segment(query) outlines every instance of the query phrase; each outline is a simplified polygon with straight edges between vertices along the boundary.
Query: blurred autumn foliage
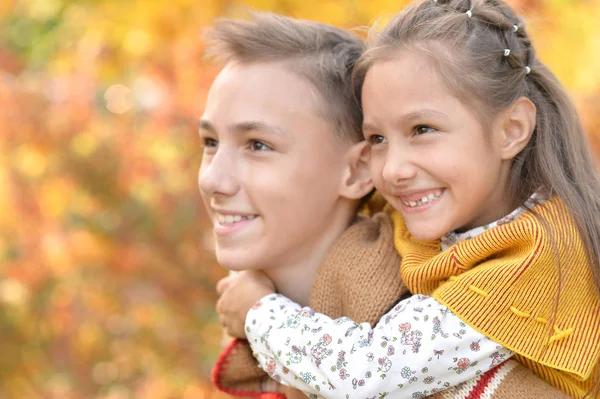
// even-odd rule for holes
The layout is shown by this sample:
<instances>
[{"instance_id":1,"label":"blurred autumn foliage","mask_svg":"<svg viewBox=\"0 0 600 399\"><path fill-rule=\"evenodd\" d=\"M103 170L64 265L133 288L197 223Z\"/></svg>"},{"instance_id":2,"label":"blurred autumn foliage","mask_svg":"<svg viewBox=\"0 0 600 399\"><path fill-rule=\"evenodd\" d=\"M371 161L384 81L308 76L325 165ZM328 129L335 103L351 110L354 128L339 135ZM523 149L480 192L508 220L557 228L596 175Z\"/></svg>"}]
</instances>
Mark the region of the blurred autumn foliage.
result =
<instances>
[{"instance_id":1,"label":"blurred autumn foliage","mask_svg":"<svg viewBox=\"0 0 600 399\"><path fill-rule=\"evenodd\" d=\"M209 372L219 348L221 334L214 311L214 283L226 273L213 260L209 223L204 216L195 181L201 153L196 125L203 109L206 93L218 69L202 61L202 31L215 17L240 15L240 2L228 0L2 0L0 8L0 398L219 398L209 383ZM542 59L548 63L576 99L598 155L600 151L600 51L600 3L596 0L513 0L528 18ZM259 0L243 2L244 6L351 27L369 24L380 16L385 21L408 1L376 0Z\"/></svg>"}]
</instances>

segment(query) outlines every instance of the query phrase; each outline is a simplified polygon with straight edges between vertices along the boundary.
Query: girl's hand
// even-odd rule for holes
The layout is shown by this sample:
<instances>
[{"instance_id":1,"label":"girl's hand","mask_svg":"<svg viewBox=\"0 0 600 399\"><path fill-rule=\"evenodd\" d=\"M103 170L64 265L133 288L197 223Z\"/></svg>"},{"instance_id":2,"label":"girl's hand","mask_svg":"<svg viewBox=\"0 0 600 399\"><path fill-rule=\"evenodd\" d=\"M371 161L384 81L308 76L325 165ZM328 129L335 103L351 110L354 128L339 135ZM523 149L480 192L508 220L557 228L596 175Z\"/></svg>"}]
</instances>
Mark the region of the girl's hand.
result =
<instances>
[{"instance_id":1,"label":"girl's hand","mask_svg":"<svg viewBox=\"0 0 600 399\"><path fill-rule=\"evenodd\" d=\"M275 293L275 287L273 283L264 273L254 270L250 270L233 274L220 280L217 284L217 291L220 295L216 308L221 323L226 332L232 337L245 338L244 324L247 313L258 300L269 294Z\"/></svg>"}]
</instances>

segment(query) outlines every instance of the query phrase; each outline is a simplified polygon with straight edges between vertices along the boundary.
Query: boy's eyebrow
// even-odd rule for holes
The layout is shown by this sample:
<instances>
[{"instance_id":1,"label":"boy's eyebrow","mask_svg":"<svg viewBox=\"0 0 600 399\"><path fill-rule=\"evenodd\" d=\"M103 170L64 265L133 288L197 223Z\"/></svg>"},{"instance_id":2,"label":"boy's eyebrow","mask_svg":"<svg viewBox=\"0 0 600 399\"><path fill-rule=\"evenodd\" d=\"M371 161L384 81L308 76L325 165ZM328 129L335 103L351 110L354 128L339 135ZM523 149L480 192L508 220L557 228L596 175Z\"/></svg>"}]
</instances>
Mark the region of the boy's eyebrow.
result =
<instances>
[{"instance_id":1,"label":"boy's eyebrow","mask_svg":"<svg viewBox=\"0 0 600 399\"><path fill-rule=\"evenodd\" d=\"M236 133L243 133L256 130L260 130L277 134L281 134L285 135L289 133L285 129L275 126L267 124L263 122L255 121L249 121L247 122L242 122L229 126L228 129ZM207 131L211 133L216 134L216 128L207 120L201 119L199 122L199 129Z\"/></svg>"},{"instance_id":2,"label":"boy's eyebrow","mask_svg":"<svg viewBox=\"0 0 600 399\"><path fill-rule=\"evenodd\" d=\"M288 133L286 130L277 126L270 125L263 122L257 121L250 121L238 123L229 127L230 130L234 132L243 133L256 130L260 130L277 134L287 135Z\"/></svg>"},{"instance_id":3,"label":"boy's eyebrow","mask_svg":"<svg viewBox=\"0 0 600 399\"><path fill-rule=\"evenodd\" d=\"M199 130L204 130L212 133L216 133L216 129L215 128L209 121L202 119L199 122Z\"/></svg>"}]
</instances>

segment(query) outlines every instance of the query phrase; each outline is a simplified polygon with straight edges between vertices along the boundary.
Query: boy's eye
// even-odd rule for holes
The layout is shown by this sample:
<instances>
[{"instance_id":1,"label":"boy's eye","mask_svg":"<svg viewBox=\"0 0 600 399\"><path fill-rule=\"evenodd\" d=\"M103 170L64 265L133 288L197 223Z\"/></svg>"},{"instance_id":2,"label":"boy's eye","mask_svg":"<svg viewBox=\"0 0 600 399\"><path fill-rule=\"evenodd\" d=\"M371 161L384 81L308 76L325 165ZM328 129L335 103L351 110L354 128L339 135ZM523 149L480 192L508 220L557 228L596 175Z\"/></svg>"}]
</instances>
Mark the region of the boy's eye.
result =
<instances>
[{"instance_id":1,"label":"boy's eye","mask_svg":"<svg viewBox=\"0 0 600 399\"><path fill-rule=\"evenodd\" d=\"M426 133L430 133L435 131L437 130L433 128L425 125L420 125L415 127L415 135L421 135Z\"/></svg>"},{"instance_id":2,"label":"boy's eye","mask_svg":"<svg viewBox=\"0 0 600 399\"><path fill-rule=\"evenodd\" d=\"M384 143L386 142L385 136L375 134L368 137L368 141L370 145L374 145Z\"/></svg>"},{"instance_id":3,"label":"boy's eye","mask_svg":"<svg viewBox=\"0 0 600 399\"><path fill-rule=\"evenodd\" d=\"M218 141L214 139L210 138L204 138L203 141L204 147L207 148L214 148L218 147Z\"/></svg>"},{"instance_id":4,"label":"boy's eye","mask_svg":"<svg viewBox=\"0 0 600 399\"><path fill-rule=\"evenodd\" d=\"M266 144L260 141L256 140L251 140L249 144L250 150L255 151L266 151L273 150L273 148Z\"/></svg>"}]
</instances>

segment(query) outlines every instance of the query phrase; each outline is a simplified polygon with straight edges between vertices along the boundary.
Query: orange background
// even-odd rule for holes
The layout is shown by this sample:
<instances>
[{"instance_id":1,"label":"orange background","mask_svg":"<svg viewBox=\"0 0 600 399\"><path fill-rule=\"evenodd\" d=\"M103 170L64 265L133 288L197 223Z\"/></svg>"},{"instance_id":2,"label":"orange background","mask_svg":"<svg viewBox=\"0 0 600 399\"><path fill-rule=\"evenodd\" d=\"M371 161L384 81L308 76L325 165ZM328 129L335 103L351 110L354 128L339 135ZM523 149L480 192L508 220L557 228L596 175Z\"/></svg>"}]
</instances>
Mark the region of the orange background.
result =
<instances>
[{"instance_id":1,"label":"orange background","mask_svg":"<svg viewBox=\"0 0 600 399\"><path fill-rule=\"evenodd\" d=\"M230 0L87 0L0 0L0 391L8 398L218 398L207 377L218 350L221 334L214 311L216 281L226 273L213 261L211 235L195 182L202 152L196 130L208 88L218 69L203 62L201 32L217 16L239 16L241 2ZM596 0L513 0L527 17L541 57L568 88L580 110L597 155L600 151L600 30L600 3ZM351 27L370 24L375 18L389 19L406 0L257 0L243 2L244 6Z\"/></svg>"}]
</instances>

